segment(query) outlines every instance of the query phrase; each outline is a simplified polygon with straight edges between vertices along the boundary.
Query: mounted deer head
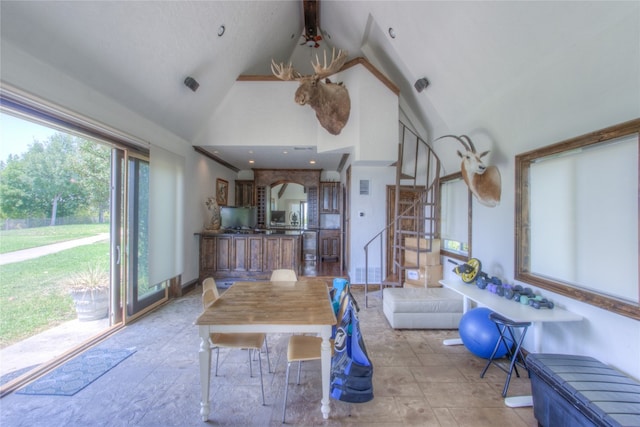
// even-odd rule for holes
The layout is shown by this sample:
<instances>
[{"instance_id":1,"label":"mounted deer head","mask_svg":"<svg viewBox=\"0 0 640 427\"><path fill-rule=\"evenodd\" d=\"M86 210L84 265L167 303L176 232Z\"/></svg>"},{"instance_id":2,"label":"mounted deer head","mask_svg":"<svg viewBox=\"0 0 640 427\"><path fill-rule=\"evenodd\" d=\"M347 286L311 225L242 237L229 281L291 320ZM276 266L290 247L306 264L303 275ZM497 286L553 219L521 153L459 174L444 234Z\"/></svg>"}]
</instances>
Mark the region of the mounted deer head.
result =
<instances>
[{"instance_id":1,"label":"mounted deer head","mask_svg":"<svg viewBox=\"0 0 640 427\"><path fill-rule=\"evenodd\" d=\"M501 192L501 178L500 173L496 166L486 166L482 160L490 151L486 151L478 155L474 146L470 138L465 135L458 136L450 135L446 135L436 139L434 142L440 139L450 137L459 141L465 149L465 154L458 150L458 156L462 158L461 169L462 176L468 187L480 203L486 206L493 207L497 206L500 202Z\"/></svg>"},{"instance_id":2,"label":"mounted deer head","mask_svg":"<svg viewBox=\"0 0 640 427\"><path fill-rule=\"evenodd\" d=\"M339 71L346 61L347 57L347 52L340 50L336 57L334 48L330 62L327 66L326 50L324 54L324 64L321 64L316 54L316 63L312 63L314 74L304 76L295 71L292 65L277 64L272 60L271 68L274 75L283 81L299 81L300 85L295 94L295 102L301 105L309 104L315 111L320 124L331 134L338 135L346 124L350 113L350 100L347 89L340 83L333 83L327 78ZM320 81L326 78L325 82Z\"/></svg>"}]
</instances>

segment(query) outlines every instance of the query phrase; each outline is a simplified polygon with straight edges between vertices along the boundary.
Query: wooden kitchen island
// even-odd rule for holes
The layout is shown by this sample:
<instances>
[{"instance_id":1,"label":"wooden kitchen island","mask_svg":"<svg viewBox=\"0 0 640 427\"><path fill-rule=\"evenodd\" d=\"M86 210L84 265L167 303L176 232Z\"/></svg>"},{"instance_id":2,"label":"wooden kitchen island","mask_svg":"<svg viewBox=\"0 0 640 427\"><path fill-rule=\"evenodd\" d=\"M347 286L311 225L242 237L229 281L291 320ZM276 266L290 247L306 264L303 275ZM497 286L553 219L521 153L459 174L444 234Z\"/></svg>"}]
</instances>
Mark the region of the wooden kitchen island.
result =
<instances>
[{"instance_id":1,"label":"wooden kitchen island","mask_svg":"<svg viewBox=\"0 0 640 427\"><path fill-rule=\"evenodd\" d=\"M263 233L216 233L204 231L198 234L200 239L199 278L200 283L205 277L214 277L221 285L227 279L233 281L237 279L252 280L269 280L273 269L293 269L299 276L302 257L302 237L299 232Z\"/></svg>"}]
</instances>

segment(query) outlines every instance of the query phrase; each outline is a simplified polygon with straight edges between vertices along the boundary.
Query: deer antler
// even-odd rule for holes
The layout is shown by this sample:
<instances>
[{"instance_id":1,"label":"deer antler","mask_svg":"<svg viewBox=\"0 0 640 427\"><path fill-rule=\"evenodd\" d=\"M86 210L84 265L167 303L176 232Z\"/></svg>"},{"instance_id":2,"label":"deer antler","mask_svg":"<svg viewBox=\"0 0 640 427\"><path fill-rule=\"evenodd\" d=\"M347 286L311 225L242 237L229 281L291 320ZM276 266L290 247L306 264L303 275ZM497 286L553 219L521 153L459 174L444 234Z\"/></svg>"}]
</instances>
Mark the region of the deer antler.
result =
<instances>
[{"instance_id":1,"label":"deer antler","mask_svg":"<svg viewBox=\"0 0 640 427\"><path fill-rule=\"evenodd\" d=\"M327 77L339 71L346 61L348 55L347 51L339 50L337 57L335 54L335 47L332 51L331 63L327 67L326 49L324 52L324 64L321 66L320 61L316 53L316 64L312 63L313 68L315 73L315 78L320 79Z\"/></svg>"},{"instance_id":2,"label":"deer antler","mask_svg":"<svg viewBox=\"0 0 640 427\"><path fill-rule=\"evenodd\" d=\"M273 74L278 78L285 81L295 81L299 80L302 76L294 69L290 62L287 66L283 63L277 65L273 59L272 60L271 69Z\"/></svg>"}]
</instances>

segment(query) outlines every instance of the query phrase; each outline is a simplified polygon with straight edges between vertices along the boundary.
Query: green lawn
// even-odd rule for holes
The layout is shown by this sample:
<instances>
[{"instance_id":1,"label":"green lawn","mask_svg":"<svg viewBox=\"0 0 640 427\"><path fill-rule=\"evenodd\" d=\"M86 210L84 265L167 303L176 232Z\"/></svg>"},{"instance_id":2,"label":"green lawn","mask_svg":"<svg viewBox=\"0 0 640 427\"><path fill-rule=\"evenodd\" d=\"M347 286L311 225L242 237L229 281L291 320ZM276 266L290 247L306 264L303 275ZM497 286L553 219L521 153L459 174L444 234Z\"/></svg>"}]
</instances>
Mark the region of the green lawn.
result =
<instances>
[{"instance_id":1,"label":"green lawn","mask_svg":"<svg viewBox=\"0 0 640 427\"><path fill-rule=\"evenodd\" d=\"M70 225L32 228L19 230L0 230L0 253L4 253L46 245L95 235L109 232L109 224L82 224L78 225Z\"/></svg>"},{"instance_id":2,"label":"green lawn","mask_svg":"<svg viewBox=\"0 0 640 427\"><path fill-rule=\"evenodd\" d=\"M109 242L102 242L70 249L31 260L0 266L0 349L4 347L76 317L71 298L62 283L71 274L82 271L92 265L96 265L108 271L109 265ZM84 237L107 231L108 225L90 226L65 226L60 228L72 227L77 230L58 234L58 237L65 236L63 240L68 240L73 233L80 237ZM29 232L30 238L21 238L26 241L55 241L48 236L40 239L34 237L48 233L32 233L33 230L24 230ZM2 234L3 248L6 235ZM16 240L22 239L16 235Z\"/></svg>"}]
</instances>

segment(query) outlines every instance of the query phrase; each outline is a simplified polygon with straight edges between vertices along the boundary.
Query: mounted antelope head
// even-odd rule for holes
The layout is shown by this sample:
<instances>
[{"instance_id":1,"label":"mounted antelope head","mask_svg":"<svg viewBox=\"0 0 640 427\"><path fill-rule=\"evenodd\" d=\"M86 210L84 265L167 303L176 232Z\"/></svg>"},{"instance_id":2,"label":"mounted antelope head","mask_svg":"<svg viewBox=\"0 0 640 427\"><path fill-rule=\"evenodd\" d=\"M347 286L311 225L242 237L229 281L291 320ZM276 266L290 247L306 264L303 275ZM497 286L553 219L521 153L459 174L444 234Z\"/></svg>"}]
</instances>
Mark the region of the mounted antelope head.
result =
<instances>
[{"instance_id":1,"label":"mounted antelope head","mask_svg":"<svg viewBox=\"0 0 640 427\"><path fill-rule=\"evenodd\" d=\"M346 124L350 113L350 100L347 89L340 83L332 83L327 77L339 71L347 59L347 52L340 50L336 57L334 48L330 62L327 66L326 50L324 54L324 64L321 64L316 54L316 63L312 63L314 74L304 76L295 71L292 65L277 64L272 60L271 68L274 75L283 81L299 81L300 85L295 94L295 102L301 105L309 104L315 111L320 124L331 134L338 135ZM320 80L326 78L325 83Z\"/></svg>"},{"instance_id":2,"label":"mounted antelope head","mask_svg":"<svg viewBox=\"0 0 640 427\"><path fill-rule=\"evenodd\" d=\"M462 158L461 171L463 178L469 189L481 204L491 207L495 207L499 204L501 195L501 178L500 173L496 166L486 166L482 160L490 151L485 151L478 155L472 142L468 136L464 135L458 136L450 135L446 135L436 139L436 141L440 139L450 137L459 141L465 149L465 154L458 150L458 156Z\"/></svg>"}]
</instances>

